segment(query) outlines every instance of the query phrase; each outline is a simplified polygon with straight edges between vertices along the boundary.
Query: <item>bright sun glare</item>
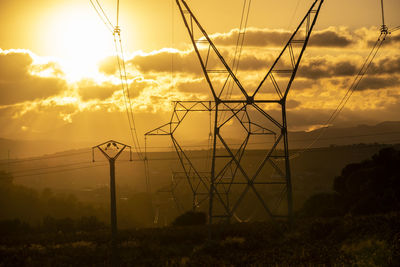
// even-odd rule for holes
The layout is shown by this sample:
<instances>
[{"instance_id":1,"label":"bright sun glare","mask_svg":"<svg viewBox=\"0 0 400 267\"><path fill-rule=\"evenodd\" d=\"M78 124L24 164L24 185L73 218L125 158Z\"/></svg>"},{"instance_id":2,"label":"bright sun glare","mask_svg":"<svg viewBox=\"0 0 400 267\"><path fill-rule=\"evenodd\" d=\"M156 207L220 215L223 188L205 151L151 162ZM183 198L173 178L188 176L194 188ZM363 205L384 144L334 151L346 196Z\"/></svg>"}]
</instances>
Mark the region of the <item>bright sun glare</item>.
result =
<instances>
[{"instance_id":1,"label":"bright sun glare","mask_svg":"<svg viewBox=\"0 0 400 267\"><path fill-rule=\"evenodd\" d=\"M53 52L57 58L60 58L63 67L66 73L68 80L75 81L85 77L91 77L95 78L97 73L97 63L102 59L112 54L115 49L112 34L93 12L83 12L78 9L65 9L54 17L50 26L49 34Z\"/></svg>"}]
</instances>

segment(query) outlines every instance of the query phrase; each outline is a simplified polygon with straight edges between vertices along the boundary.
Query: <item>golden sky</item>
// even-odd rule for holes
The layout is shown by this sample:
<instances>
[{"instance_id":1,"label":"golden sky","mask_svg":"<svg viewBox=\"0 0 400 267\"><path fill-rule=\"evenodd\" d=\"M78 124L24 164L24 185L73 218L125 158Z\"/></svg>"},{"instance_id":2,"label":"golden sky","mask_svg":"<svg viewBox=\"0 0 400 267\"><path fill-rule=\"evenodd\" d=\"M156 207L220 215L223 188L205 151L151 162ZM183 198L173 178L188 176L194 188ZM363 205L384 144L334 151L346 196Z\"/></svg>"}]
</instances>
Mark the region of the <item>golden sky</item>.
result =
<instances>
[{"instance_id":1,"label":"golden sky","mask_svg":"<svg viewBox=\"0 0 400 267\"><path fill-rule=\"evenodd\" d=\"M0 138L23 139L48 139L93 142L115 139L130 143L130 137L114 52L113 37L99 18L88 0L35 0L0 1L0 124ZM120 23L130 91L140 140L144 133L168 121L171 114L171 100L211 100L211 94L206 85L175 2L171 0L120 1ZM295 82L289 95L288 106L289 129L294 130L310 130L325 122L347 89L379 34L381 19L379 0L325 0L318 21L303 59ZM309 0L284 0L280 1L252 0L248 27L238 75L246 86L254 86L267 71L272 61L276 56L313 1ZM335 122L339 125L371 124L389 120L399 120L400 102L400 30L388 37L376 58L367 76ZM186 0L195 14L229 62L236 40L243 0ZM400 26L400 0L385 0L385 22L390 28ZM116 20L116 1L99 0L112 22ZM194 119L188 121L188 127L200 124ZM199 118L200 122L208 125L207 118Z\"/></svg>"}]
</instances>

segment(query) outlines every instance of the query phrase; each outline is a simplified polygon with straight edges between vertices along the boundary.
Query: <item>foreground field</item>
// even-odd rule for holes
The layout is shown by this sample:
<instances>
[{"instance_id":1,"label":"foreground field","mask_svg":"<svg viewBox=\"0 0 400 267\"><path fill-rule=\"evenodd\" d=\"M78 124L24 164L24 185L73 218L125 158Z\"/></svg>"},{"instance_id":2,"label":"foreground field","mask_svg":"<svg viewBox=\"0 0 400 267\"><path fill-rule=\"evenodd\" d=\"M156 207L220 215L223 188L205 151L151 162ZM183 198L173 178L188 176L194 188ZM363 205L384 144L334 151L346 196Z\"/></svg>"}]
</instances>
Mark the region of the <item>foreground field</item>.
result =
<instances>
[{"instance_id":1,"label":"foreground field","mask_svg":"<svg viewBox=\"0 0 400 267\"><path fill-rule=\"evenodd\" d=\"M140 229L121 231L119 237L119 262L121 266L241 266L245 265L304 266L326 265L381 266L400 266L400 213L362 217L349 217L341 218L296 220L291 230L283 223L250 223L223 225L184 227L173 227L149 229ZM38 232L24 233L18 232L2 235L0 243L0 266L110 266L110 242L108 229L90 232L48 233ZM212 239L208 238L211 232Z\"/></svg>"}]
</instances>

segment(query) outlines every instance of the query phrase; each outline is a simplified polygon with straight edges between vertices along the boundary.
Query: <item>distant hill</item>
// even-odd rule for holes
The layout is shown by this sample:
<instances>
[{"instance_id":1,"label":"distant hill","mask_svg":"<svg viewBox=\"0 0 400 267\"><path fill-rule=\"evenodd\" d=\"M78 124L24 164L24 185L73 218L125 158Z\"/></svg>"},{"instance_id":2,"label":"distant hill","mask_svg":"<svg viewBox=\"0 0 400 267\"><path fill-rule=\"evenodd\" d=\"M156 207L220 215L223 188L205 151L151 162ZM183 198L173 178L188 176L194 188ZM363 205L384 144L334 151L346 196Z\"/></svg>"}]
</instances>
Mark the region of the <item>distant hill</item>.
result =
<instances>
[{"instance_id":1,"label":"distant hill","mask_svg":"<svg viewBox=\"0 0 400 267\"><path fill-rule=\"evenodd\" d=\"M313 148L324 147L335 145L347 145L363 143L368 144L374 143L387 144L395 144L400 142L400 121L394 121L392 122L383 122L376 125L360 125L353 127L329 127L308 132L300 131L302 132L289 132L289 142L291 148L303 148L312 145ZM315 143L312 142L316 139Z\"/></svg>"},{"instance_id":2,"label":"distant hill","mask_svg":"<svg viewBox=\"0 0 400 267\"><path fill-rule=\"evenodd\" d=\"M54 153L68 150L81 148L90 146L90 144L86 142L77 143L73 143L66 141L44 140L15 140L0 138L0 160L4 160L10 157L11 159L31 157Z\"/></svg>"},{"instance_id":3,"label":"distant hill","mask_svg":"<svg viewBox=\"0 0 400 267\"><path fill-rule=\"evenodd\" d=\"M94 201L100 196L108 195L109 173L108 161L99 153L95 153L95 162L92 162L92 154L91 149L79 149L37 157L9 161L5 160L0 161L0 170L8 170L14 177L14 183L23 185L41 190L45 188L50 188L55 191L76 194L81 200ZM295 202L295 208L300 208L303 202L310 196L318 192L328 192L332 190L333 179L340 174L342 168L348 164L368 159L386 145L379 144L357 144L359 145L337 146L311 149L298 154L294 151L291 160L292 179ZM146 192L146 186L144 164L134 156L134 161L130 162L128 153L122 153L116 164L116 177L118 189L118 193L121 198L126 198L133 192ZM175 152L149 152L148 157L149 175L152 193L170 184L173 171L182 171ZM243 161L243 166L247 168L258 162L263 156L264 150L249 150ZM194 165L199 166L199 171L204 171L204 161L207 151L203 150L187 152Z\"/></svg>"},{"instance_id":4,"label":"distant hill","mask_svg":"<svg viewBox=\"0 0 400 267\"><path fill-rule=\"evenodd\" d=\"M360 125L353 127L340 127L334 126L307 132L301 131L289 132L289 145L291 149L300 149L308 147L316 148L321 147L327 147L333 145L347 145L363 143L368 144L374 143L387 144L394 144L400 142L400 121L395 121L391 122L383 122L376 125ZM88 148L95 144L88 142L70 142L66 140L14 140L0 138L0 160L8 159L8 153L11 159L39 156L74 149ZM184 143L188 145L187 149L194 150L207 148L208 140L198 140L190 141L186 140ZM162 150L158 147L151 148L155 139L148 141L149 151ZM249 145L249 149L257 149L257 145ZM164 146L168 148L168 140L166 137ZM240 144L242 142L231 140L232 142ZM162 140L157 140L158 143Z\"/></svg>"}]
</instances>

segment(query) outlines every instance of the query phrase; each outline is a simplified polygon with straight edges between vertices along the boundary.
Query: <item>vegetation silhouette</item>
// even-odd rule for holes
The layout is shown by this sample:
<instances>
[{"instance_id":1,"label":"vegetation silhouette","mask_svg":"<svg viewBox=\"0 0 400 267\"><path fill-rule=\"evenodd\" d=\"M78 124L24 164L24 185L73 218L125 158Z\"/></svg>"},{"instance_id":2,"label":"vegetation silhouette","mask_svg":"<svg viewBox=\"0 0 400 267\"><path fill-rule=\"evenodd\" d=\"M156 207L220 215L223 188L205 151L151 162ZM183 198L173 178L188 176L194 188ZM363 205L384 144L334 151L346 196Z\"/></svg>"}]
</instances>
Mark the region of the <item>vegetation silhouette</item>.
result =
<instances>
[{"instance_id":1,"label":"vegetation silhouette","mask_svg":"<svg viewBox=\"0 0 400 267\"><path fill-rule=\"evenodd\" d=\"M392 147L388 147L382 149L369 160L365 160L359 163L354 163L346 165L339 176L334 179L333 186L334 193L322 193L311 196L304 204L300 214L307 216L320 217L342 216L347 214L356 215L366 215L391 212L396 211L400 211L400 152Z\"/></svg>"},{"instance_id":2,"label":"vegetation silhouette","mask_svg":"<svg viewBox=\"0 0 400 267\"><path fill-rule=\"evenodd\" d=\"M333 181L333 193L323 193L315 195L308 199L302 210L308 212L312 217L297 217L291 227L283 222L275 225L269 222L260 222L205 226L192 224L204 224L206 220L204 213L189 212L176 218L174 223L171 227L121 230L119 234L119 249L121 265L128 266L249 266L337 266L400 266L400 214L398 206L399 174L396 168L400 161L399 151L392 148L387 148L380 151L370 159L359 163L347 164L339 175ZM36 218L42 218L37 225L25 223L23 218L17 219L2 211L0 223L0 265L9 266L36 266L45 264L51 266L99 266L110 265L110 239L108 226L91 216L81 217L77 214L67 210L63 213L52 213L51 204L60 207L66 203L78 207L83 204L66 195L59 195L48 189L38 192L12 183L12 176L6 173L0 173L0 208L9 205L17 210L26 212L30 209L41 207ZM144 193L126 194L127 199L121 199L118 205L120 212L133 213L143 217L142 209L150 210L151 196ZM321 182L326 182L330 173L315 172L313 175L322 175ZM313 163L321 167L319 151ZM19 204L9 202L5 196L16 199ZM214 234L213 239L209 240L209 229ZM17 206L23 203L29 205L23 209ZM308 161L297 163L308 170L307 165L301 164ZM150 217L152 212L148 211L144 217ZM364 216L342 216L347 214L362 215ZM376 201L376 205L367 205L371 201ZM68 212L72 214L69 218L65 216ZM108 213L102 210L105 214L108 220ZM347 148L346 153L353 150ZM103 188L104 194L109 192ZM100 200L106 199L101 195ZM95 206L94 211L99 212Z\"/></svg>"},{"instance_id":3,"label":"vegetation silhouette","mask_svg":"<svg viewBox=\"0 0 400 267\"><path fill-rule=\"evenodd\" d=\"M206 223L207 217L205 213L204 212L188 211L179 216L173 221L172 225L175 226L182 226L201 225L205 225Z\"/></svg>"}]
</instances>

